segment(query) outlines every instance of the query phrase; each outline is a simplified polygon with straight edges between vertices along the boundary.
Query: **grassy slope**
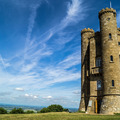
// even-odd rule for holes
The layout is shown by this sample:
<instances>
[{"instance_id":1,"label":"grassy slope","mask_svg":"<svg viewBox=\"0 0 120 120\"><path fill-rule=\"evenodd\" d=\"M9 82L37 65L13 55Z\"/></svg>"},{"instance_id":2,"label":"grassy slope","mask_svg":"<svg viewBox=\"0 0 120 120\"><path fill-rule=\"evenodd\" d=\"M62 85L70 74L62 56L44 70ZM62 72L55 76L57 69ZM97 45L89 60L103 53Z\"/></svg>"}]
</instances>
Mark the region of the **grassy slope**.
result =
<instances>
[{"instance_id":1,"label":"grassy slope","mask_svg":"<svg viewBox=\"0 0 120 120\"><path fill-rule=\"evenodd\" d=\"M0 120L120 120L120 116L114 115L109 115L111 116L105 115L89 115L77 113L46 113L42 114L20 114L22 115L18 114L12 114L4 115L0 115Z\"/></svg>"}]
</instances>

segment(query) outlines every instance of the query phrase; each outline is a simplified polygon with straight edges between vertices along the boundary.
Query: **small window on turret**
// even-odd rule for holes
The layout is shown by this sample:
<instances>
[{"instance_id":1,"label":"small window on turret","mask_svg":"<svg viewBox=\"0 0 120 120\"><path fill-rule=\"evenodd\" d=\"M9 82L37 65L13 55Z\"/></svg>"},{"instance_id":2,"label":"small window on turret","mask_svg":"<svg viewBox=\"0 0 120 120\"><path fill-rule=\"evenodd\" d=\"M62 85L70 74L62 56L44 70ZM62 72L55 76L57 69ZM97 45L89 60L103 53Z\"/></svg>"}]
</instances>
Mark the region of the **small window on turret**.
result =
<instances>
[{"instance_id":1,"label":"small window on turret","mask_svg":"<svg viewBox=\"0 0 120 120\"><path fill-rule=\"evenodd\" d=\"M111 54L110 58L110 62L113 62L113 56Z\"/></svg>"},{"instance_id":2,"label":"small window on turret","mask_svg":"<svg viewBox=\"0 0 120 120\"><path fill-rule=\"evenodd\" d=\"M113 34L109 33L109 39L112 39L112 35Z\"/></svg>"},{"instance_id":3,"label":"small window on turret","mask_svg":"<svg viewBox=\"0 0 120 120\"><path fill-rule=\"evenodd\" d=\"M119 47L120 46L120 42L118 42Z\"/></svg>"},{"instance_id":4,"label":"small window on turret","mask_svg":"<svg viewBox=\"0 0 120 120\"><path fill-rule=\"evenodd\" d=\"M115 85L114 80L112 80L112 85L114 88Z\"/></svg>"},{"instance_id":5,"label":"small window on turret","mask_svg":"<svg viewBox=\"0 0 120 120\"><path fill-rule=\"evenodd\" d=\"M107 18L107 21L110 21L110 18Z\"/></svg>"}]
</instances>

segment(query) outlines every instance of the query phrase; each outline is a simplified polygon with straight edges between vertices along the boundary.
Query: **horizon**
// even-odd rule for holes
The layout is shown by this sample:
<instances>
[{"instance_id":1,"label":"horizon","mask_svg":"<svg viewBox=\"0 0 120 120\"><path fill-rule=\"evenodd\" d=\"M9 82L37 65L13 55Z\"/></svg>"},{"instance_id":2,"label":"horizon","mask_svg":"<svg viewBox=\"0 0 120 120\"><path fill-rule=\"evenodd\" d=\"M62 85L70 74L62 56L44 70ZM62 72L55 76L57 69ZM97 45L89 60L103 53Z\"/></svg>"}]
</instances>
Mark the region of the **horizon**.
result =
<instances>
[{"instance_id":1,"label":"horizon","mask_svg":"<svg viewBox=\"0 0 120 120\"><path fill-rule=\"evenodd\" d=\"M45 106L32 105L24 105L20 104L22 105L16 104L10 104L0 103L0 106L4 105L2 106L12 106L16 107L14 106L19 107L35 107L44 108L45 107L45 108L49 106ZM74 109L78 109L80 108L69 107L65 107L63 108ZM55 104L50 104L53 105ZM56 105L58 105L57 103ZM3 107L3 108L4 108L5 107Z\"/></svg>"},{"instance_id":2,"label":"horizon","mask_svg":"<svg viewBox=\"0 0 120 120\"><path fill-rule=\"evenodd\" d=\"M80 33L82 29L87 28L92 28L95 32L100 31L99 24L98 12L102 9L110 6L110 1L106 0L97 1L93 0L88 1L86 0L55 0L20 0L0 0L0 27L1 25L0 34L0 89L1 87L0 96L0 103L7 104L20 104L36 106L48 106L52 104L59 104L66 108L79 108L80 101L81 95L81 37ZM120 9L119 5L120 1L115 0L111 0L112 6L117 12L117 24L120 28ZM96 5L93 7L94 3Z\"/></svg>"}]
</instances>

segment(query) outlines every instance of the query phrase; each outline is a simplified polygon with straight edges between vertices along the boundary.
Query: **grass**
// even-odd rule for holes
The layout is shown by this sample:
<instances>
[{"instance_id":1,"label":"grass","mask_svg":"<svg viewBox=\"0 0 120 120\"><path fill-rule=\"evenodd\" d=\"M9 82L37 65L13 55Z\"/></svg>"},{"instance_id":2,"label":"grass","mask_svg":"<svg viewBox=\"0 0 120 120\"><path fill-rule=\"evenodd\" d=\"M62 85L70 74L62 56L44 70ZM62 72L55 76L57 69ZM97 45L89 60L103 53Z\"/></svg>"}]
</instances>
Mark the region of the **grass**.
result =
<instances>
[{"instance_id":1,"label":"grass","mask_svg":"<svg viewBox=\"0 0 120 120\"><path fill-rule=\"evenodd\" d=\"M115 115L119 115L120 117L120 113L114 113Z\"/></svg>"},{"instance_id":2,"label":"grass","mask_svg":"<svg viewBox=\"0 0 120 120\"><path fill-rule=\"evenodd\" d=\"M120 120L120 116L114 115L89 115L78 113L66 113L62 112L64 113L47 113L31 114L7 114L5 115L1 114L0 116L0 120Z\"/></svg>"}]
</instances>

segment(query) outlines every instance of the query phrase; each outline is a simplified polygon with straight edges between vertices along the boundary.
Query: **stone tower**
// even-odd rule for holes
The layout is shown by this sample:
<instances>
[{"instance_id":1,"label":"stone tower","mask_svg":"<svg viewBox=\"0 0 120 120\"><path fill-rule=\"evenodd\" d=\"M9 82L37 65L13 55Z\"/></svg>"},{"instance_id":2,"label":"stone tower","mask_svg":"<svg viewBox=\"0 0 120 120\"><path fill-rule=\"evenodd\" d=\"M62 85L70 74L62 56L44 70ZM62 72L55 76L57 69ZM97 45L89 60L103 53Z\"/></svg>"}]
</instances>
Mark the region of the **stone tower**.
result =
<instances>
[{"instance_id":1,"label":"stone tower","mask_svg":"<svg viewBox=\"0 0 120 120\"><path fill-rule=\"evenodd\" d=\"M86 29L86 28L81 31L81 82L81 100L79 110L81 111L85 111L89 113L100 113L107 114L120 113L120 62L120 30L117 26L116 17L116 12L117 11L112 8L105 8L107 9L103 9L99 12L100 28L100 32L94 32L94 30L90 29Z\"/></svg>"},{"instance_id":2,"label":"stone tower","mask_svg":"<svg viewBox=\"0 0 120 120\"><path fill-rule=\"evenodd\" d=\"M120 51L117 49L119 49L118 42L118 34L116 18L116 12L114 9L110 8L111 9L108 8L104 9L103 9L99 12L100 26L102 51L102 74L104 87L103 90L103 98L101 108L101 113L107 113L120 112L120 70L119 53ZM112 85L113 83L114 85L114 86Z\"/></svg>"},{"instance_id":3,"label":"stone tower","mask_svg":"<svg viewBox=\"0 0 120 120\"><path fill-rule=\"evenodd\" d=\"M81 59L81 65L82 63L81 68L81 88L82 86L81 95L81 100L80 107L80 111L85 111L87 107L86 105L87 99L84 98L88 98L89 90L90 89L86 89L84 88L89 87L89 82L88 84L89 80L88 82L86 75L87 76L88 73L87 73L89 69L89 63L87 61L89 60L88 55L88 51L89 47L88 49L89 41L89 37L92 36L93 36L94 32L94 31L95 30L91 29L87 28L89 29L85 29L81 31L81 39L82 37L81 41L82 40L81 44L82 42L81 47L82 54Z\"/></svg>"}]
</instances>

